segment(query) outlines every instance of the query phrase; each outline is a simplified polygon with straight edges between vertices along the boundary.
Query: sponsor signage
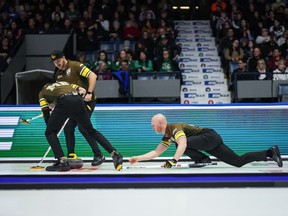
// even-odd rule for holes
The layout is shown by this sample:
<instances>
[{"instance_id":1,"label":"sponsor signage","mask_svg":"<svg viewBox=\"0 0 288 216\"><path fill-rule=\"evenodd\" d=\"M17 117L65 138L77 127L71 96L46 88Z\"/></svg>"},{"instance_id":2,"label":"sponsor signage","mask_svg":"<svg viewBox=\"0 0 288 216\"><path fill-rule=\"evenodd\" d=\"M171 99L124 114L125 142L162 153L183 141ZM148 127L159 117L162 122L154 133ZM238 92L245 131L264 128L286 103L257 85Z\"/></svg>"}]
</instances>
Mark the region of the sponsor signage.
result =
<instances>
[{"instance_id":1,"label":"sponsor signage","mask_svg":"<svg viewBox=\"0 0 288 216\"><path fill-rule=\"evenodd\" d=\"M204 37L202 38L182 38L176 39L176 42L184 42L182 43L189 42L187 43L192 42L211 42L215 43L215 38L213 37Z\"/></svg>"},{"instance_id":2,"label":"sponsor signage","mask_svg":"<svg viewBox=\"0 0 288 216\"><path fill-rule=\"evenodd\" d=\"M189 57L216 57L218 56L218 52L214 51L201 52L195 51L190 52L188 51L189 52L185 51L187 52L182 52L180 53L180 57L186 57L184 58Z\"/></svg>"},{"instance_id":3,"label":"sponsor signage","mask_svg":"<svg viewBox=\"0 0 288 216\"><path fill-rule=\"evenodd\" d=\"M208 58L210 57L199 57L201 58L197 57L191 58L183 57L179 57L178 60L180 62L201 62L205 63L212 62L220 62L220 58L218 57Z\"/></svg>"}]
</instances>

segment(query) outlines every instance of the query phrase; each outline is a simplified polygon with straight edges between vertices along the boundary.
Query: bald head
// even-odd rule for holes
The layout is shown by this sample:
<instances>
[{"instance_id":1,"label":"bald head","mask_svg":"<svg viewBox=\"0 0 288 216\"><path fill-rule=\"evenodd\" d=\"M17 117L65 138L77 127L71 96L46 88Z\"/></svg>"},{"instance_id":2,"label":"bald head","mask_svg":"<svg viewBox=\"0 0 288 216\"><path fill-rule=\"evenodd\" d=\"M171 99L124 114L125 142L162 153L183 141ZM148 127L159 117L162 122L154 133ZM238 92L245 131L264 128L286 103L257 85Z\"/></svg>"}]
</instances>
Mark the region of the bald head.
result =
<instances>
[{"instance_id":1,"label":"bald head","mask_svg":"<svg viewBox=\"0 0 288 216\"><path fill-rule=\"evenodd\" d=\"M151 124L153 129L158 133L164 133L165 131L165 130L167 123L166 117L162 114L159 113L159 114L154 115L151 120Z\"/></svg>"},{"instance_id":2,"label":"bald head","mask_svg":"<svg viewBox=\"0 0 288 216\"><path fill-rule=\"evenodd\" d=\"M160 114L157 114L152 117L152 121L167 122L166 118L163 114L159 113Z\"/></svg>"}]
</instances>

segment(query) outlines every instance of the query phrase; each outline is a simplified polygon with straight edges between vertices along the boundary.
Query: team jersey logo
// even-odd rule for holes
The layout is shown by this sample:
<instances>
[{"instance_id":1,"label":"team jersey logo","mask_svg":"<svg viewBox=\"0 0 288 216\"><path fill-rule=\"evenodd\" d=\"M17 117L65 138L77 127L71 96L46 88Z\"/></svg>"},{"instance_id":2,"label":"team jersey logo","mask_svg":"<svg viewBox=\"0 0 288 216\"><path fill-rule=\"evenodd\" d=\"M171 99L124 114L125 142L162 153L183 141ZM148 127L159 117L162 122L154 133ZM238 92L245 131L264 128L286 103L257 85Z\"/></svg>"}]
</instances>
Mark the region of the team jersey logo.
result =
<instances>
[{"instance_id":1,"label":"team jersey logo","mask_svg":"<svg viewBox=\"0 0 288 216\"><path fill-rule=\"evenodd\" d=\"M66 71L66 75L69 76L70 76L71 72L71 68L68 68Z\"/></svg>"}]
</instances>

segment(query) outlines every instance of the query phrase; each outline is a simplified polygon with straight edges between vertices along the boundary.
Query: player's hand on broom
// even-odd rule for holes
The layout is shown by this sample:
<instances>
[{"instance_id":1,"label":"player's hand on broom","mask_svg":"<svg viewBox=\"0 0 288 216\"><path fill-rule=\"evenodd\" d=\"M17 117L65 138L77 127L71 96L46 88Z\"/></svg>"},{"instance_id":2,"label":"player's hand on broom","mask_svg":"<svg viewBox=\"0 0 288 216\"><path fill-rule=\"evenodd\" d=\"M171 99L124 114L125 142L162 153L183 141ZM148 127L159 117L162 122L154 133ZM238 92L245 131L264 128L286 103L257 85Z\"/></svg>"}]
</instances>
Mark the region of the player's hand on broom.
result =
<instances>
[{"instance_id":1,"label":"player's hand on broom","mask_svg":"<svg viewBox=\"0 0 288 216\"><path fill-rule=\"evenodd\" d=\"M136 156L134 157L129 158L129 163L133 165L134 164L140 161L138 159Z\"/></svg>"},{"instance_id":2,"label":"player's hand on broom","mask_svg":"<svg viewBox=\"0 0 288 216\"><path fill-rule=\"evenodd\" d=\"M171 167L176 166L177 160L173 158L174 159L167 160L164 164L164 168L173 168Z\"/></svg>"},{"instance_id":3,"label":"player's hand on broom","mask_svg":"<svg viewBox=\"0 0 288 216\"><path fill-rule=\"evenodd\" d=\"M79 96L80 94L82 98L84 98L86 94L86 89L85 89L81 87L79 87L78 90Z\"/></svg>"}]
</instances>

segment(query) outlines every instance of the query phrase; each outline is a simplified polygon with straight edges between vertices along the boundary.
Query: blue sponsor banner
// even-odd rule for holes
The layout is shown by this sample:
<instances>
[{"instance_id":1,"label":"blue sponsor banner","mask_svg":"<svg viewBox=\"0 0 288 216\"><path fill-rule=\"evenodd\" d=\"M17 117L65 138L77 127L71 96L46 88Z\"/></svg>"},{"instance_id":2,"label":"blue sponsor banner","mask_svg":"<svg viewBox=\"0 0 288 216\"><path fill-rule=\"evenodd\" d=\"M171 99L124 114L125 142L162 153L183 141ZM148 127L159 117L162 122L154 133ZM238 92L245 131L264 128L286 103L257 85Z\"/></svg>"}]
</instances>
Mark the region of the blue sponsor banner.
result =
<instances>
[{"instance_id":1,"label":"blue sponsor banner","mask_svg":"<svg viewBox=\"0 0 288 216\"><path fill-rule=\"evenodd\" d=\"M221 72L222 74L223 70L222 68L203 68L202 71L204 73L210 73Z\"/></svg>"},{"instance_id":2,"label":"blue sponsor banner","mask_svg":"<svg viewBox=\"0 0 288 216\"><path fill-rule=\"evenodd\" d=\"M204 83L204 85L208 86L206 85L210 86L219 85L225 85L227 81L222 80L224 81L212 80L205 80Z\"/></svg>"},{"instance_id":3,"label":"blue sponsor banner","mask_svg":"<svg viewBox=\"0 0 288 216\"><path fill-rule=\"evenodd\" d=\"M183 81L183 85L203 85L203 81L199 80L195 80L191 81Z\"/></svg>"},{"instance_id":4,"label":"blue sponsor banner","mask_svg":"<svg viewBox=\"0 0 288 216\"><path fill-rule=\"evenodd\" d=\"M205 98L206 94L205 96L205 93L184 93L184 98Z\"/></svg>"},{"instance_id":5,"label":"blue sponsor banner","mask_svg":"<svg viewBox=\"0 0 288 216\"><path fill-rule=\"evenodd\" d=\"M208 98L230 98L230 94L228 93L208 93Z\"/></svg>"}]
</instances>

